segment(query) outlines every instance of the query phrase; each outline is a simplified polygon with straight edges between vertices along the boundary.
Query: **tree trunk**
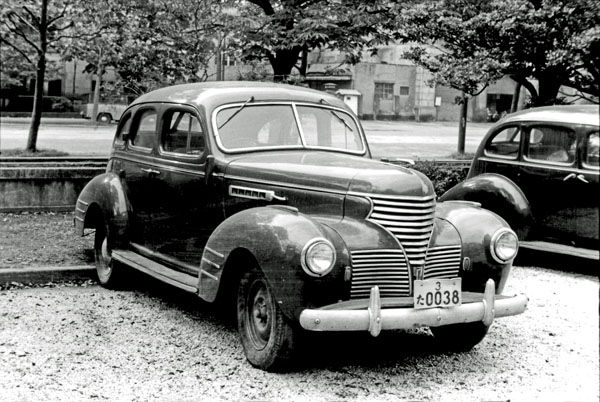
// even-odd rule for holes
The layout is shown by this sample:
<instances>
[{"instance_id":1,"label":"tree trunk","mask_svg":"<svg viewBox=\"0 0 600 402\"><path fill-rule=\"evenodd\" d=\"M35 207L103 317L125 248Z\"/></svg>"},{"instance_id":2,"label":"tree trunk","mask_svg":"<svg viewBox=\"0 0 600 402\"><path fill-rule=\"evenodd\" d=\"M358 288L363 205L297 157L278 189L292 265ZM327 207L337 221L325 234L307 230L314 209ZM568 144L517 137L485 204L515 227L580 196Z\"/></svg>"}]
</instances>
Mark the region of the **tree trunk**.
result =
<instances>
[{"instance_id":1,"label":"tree trunk","mask_svg":"<svg viewBox=\"0 0 600 402\"><path fill-rule=\"evenodd\" d=\"M100 94L100 90L102 79L102 74L103 66L101 58L97 67L97 78L96 85L94 90L93 99L92 113L91 120L95 122L97 119L99 106Z\"/></svg>"},{"instance_id":2,"label":"tree trunk","mask_svg":"<svg viewBox=\"0 0 600 402\"><path fill-rule=\"evenodd\" d=\"M72 96L75 97L76 95L76 84L77 66L77 62L78 62L77 58L74 58L73 61L73 69L72 88Z\"/></svg>"},{"instance_id":3,"label":"tree trunk","mask_svg":"<svg viewBox=\"0 0 600 402\"><path fill-rule=\"evenodd\" d=\"M511 105L510 113L513 113L517 111L519 106L520 94L521 89L522 85L520 83L516 83L513 94Z\"/></svg>"},{"instance_id":4,"label":"tree trunk","mask_svg":"<svg viewBox=\"0 0 600 402\"><path fill-rule=\"evenodd\" d=\"M41 15L39 23L40 47L40 51L38 55L38 59L36 71L36 83L33 103L32 118L26 146L26 150L32 152L37 152L37 140L42 112L45 75L46 65L47 37L47 18L48 0L42 0L41 11Z\"/></svg>"},{"instance_id":5,"label":"tree trunk","mask_svg":"<svg viewBox=\"0 0 600 402\"><path fill-rule=\"evenodd\" d=\"M466 126L467 124L468 108L468 98L463 91L460 107L460 115L458 135L458 141L457 152L460 154L464 154L465 150Z\"/></svg>"},{"instance_id":6,"label":"tree trunk","mask_svg":"<svg viewBox=\"0 0 600 402\"><path fill-rule=\"evenodd\" d=\"M269 56L269 60L273 69L275 82L282 82L286 81L290 75L293 68L296 64L298 60L302 47L295 47L291 49L283 49L277 50L275 54Z\"/></svg>"},{"instance_id":7,"label":"tree trunk","mask_svg":"<svg viewBox=\"0 0 600 402\"><path fill-rule=\"evenodd\" d=\"M538 79L538 97L533 106L544 106L556 104L557 98L561 84L564 80L558 75L556 71L551 70L544 73L537 77Z\"/></svg>"}]
</instances>

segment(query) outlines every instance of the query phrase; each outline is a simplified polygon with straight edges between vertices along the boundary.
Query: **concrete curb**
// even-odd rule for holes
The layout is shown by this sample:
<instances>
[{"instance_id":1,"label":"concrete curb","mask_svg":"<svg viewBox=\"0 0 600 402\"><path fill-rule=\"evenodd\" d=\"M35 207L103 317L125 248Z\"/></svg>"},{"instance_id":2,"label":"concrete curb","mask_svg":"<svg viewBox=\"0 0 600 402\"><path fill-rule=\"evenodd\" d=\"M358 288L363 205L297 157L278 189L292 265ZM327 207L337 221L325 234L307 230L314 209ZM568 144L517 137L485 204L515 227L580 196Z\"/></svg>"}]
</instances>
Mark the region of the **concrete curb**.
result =
<instances>
[{"instance_id":1,"label":"concrete curb","mask_svg":"<svg viewBox=\"0 0 600 402\"><path fill-rule=\"evenodd\" d=\"M95 267L92 265L79 265L77 266L53 266L0 269L0 284L20 283L25 284L42 284L50 282L86 279L94 278L95 274Z\"/></svg>"}]
</instances>

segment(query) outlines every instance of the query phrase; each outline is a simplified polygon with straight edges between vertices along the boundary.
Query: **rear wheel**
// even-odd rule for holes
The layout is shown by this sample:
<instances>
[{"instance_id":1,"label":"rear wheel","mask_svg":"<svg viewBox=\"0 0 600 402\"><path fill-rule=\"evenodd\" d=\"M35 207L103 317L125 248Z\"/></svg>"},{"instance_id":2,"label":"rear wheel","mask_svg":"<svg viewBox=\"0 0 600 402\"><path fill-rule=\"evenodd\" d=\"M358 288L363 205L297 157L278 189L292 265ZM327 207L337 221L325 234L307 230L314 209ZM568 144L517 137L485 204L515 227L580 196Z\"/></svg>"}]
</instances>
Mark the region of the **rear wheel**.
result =
<instances>
[{"instance_id":1,"label":"rear wheel","mask_svg":"<svg viewBox=\"0 0 600 402\"><path fill-rule=\"evenodd\" d=\"M460 324L456 324L438 327L429 327L437 342L443 349L451 351L462 352L470 350L484 339L489 329L489 327L480 322L471 322L473 323Z\"/></svg>"},{"instance_id":2,"label":"rear wheel","mask_svg":"<svg viewBox=\"0 0 600 402\"><path fill-rule=\"evenodd\" d=\"M94 250L96 270L98 279L101 285L108 288L116 288L123 284L124 280L124 274L122 266L112 259L112 251L108 239L109 230L107 225L102 221L96 229L94 244Z\"/></svg>"},{"instance_id":3,"label":"rear wheel","mask_svg":"<svg viewBox=\"0 0 600 402\"><path fill-rule=\"evenodd\" d=\"M248 360L253 366L269 371L282 371L288 368L294 356L295 339L297 330L292 327L281 311L276 301L264 274L257 268L253 268L242 276L239 284L237 302L237 314L238 328L242 345Z\"/></svg>"}]
</instances>

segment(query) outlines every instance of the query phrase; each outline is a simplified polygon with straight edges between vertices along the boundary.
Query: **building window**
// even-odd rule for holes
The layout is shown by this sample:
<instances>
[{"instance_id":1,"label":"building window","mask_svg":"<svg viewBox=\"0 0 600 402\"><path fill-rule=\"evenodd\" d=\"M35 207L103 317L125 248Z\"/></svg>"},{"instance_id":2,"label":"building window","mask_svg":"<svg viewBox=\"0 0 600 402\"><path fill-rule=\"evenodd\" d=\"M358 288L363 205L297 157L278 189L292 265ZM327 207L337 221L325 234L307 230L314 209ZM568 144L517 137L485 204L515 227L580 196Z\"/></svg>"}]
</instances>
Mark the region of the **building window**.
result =
<instances>
[{"instance_id":1,"label":"building window","mask_svg":"<svg viewBox=\"0 0 600 402\"><path fill-rule=\"evenodd\" d=\"M375 97L380 99L389 100L393 100L393 85L395 84L389 83L375 83Z\"/></svg>"},{"instance_id":2,"label":"building window","mask_svg":"<svg viewBox=\"0 0 600 402\"><path fill-rule=\"evenodd\" d=\"M409 87L405 86L400 86L400 90L399 95L403 95L408 96L409 94Z\"/></svg>"}]
</instances>

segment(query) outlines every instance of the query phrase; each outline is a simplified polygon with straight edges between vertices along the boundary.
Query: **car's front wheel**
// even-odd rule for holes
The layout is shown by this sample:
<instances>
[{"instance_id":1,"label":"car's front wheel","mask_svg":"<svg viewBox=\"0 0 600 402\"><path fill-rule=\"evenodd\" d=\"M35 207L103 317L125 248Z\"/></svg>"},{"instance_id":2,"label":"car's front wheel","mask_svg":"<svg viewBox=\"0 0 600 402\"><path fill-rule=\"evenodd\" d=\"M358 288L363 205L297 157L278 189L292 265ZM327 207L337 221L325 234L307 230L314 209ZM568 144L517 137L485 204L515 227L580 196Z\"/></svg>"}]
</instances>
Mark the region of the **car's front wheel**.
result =
<instances>
[{"instance_id":1,"label":"car's front wheel","mask_svg":"<svg viewBox=\"0 0 600 402\"><path fill-rule=\"evenodd\" d=\"M253 366L269 371L282 371L288 368L294 356L295 338L297 338L296 331L284 316L276 301L266 278L259 268L255 267L245 273L239 282L237 301L237 322L242 345L248 360Z\"/></svg>"},{"instance_id":2,"label":"car's front wheel","mask_svg":"<svg viewBox=\"0 0 600 402\"><path fill-rule=\"evenodd\" d=\"M473 323L460 324L456 324L438 327L429 327L436 341L441 348L448 351L463 352L470 350L484 339L489 329L490 328L482 323L484 322L471 322Z\"/></svg>"}]
</instances>

